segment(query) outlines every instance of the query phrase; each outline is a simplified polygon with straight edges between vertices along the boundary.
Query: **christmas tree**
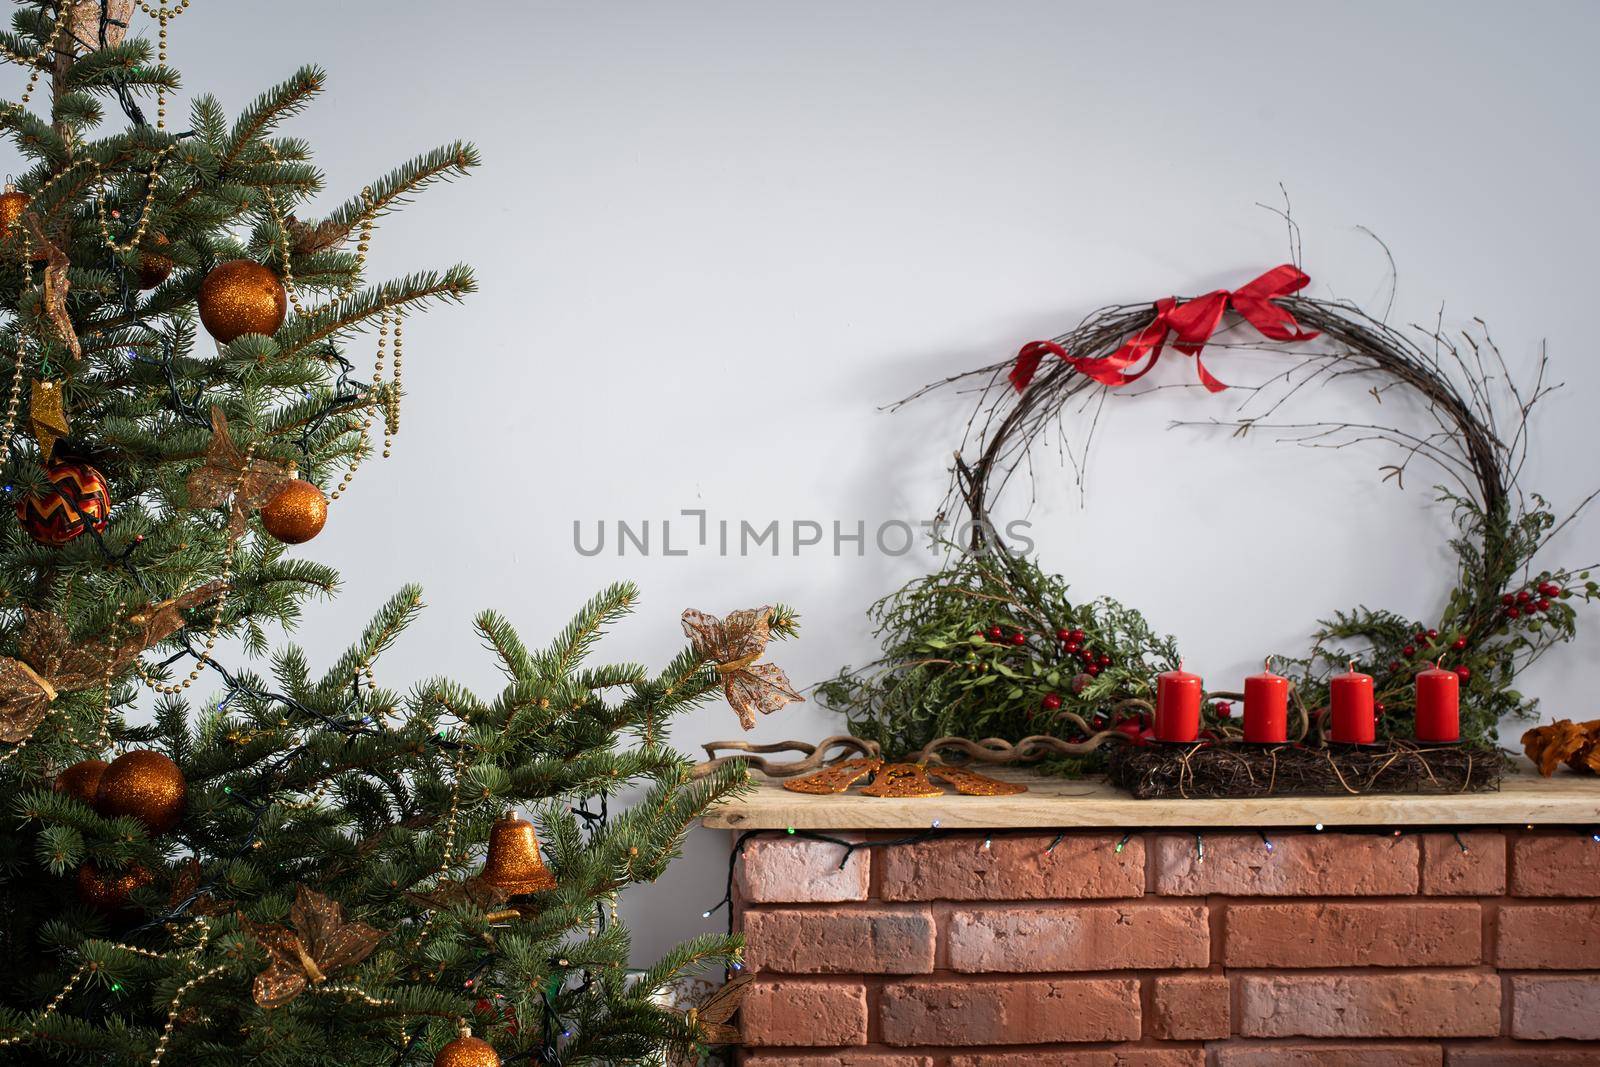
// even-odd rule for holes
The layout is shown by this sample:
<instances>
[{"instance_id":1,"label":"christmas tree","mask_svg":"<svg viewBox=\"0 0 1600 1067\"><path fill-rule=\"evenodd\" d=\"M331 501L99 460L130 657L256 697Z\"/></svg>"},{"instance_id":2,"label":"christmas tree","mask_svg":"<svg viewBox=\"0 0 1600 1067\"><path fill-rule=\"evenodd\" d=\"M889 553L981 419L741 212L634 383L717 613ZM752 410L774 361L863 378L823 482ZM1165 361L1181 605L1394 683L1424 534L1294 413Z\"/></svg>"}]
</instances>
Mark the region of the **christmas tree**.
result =
<instances>
[{"instance_id":1,"label":"christmas tree","mask_svg":"<svg viewBox=\"0 0 1600 1067\"><path fill-rule=\"evenodd\" d=\"M156 21L157 46L128 29L133 0L21 2L0 48L26 75L20 99L0 104L0 122L22 158L14 187L0 197L0 349L13 356L3 434L7 507L0 557L0 943L0 1055L7 1063L179 1064L463 1064L651 1061L724 1036L723 1009L693 1014L662 1003L684 972L734 962L738 942L711 936L682 946L647 971L629 971L629 936L613 915L618 891L660 875L695 817L742 784L737 765L697 780L666 740L668 719L728 685L752 660L700 638L656 676L635 665L591 666L586 658L608 625L634 607L635 589L619 584L596 597L546 649L531 651L502 616L484 613L475 624L508 676L500 695L485 700L442 678L399 694L378 684L379 659L421 607L419 590L403 588L327 671L316 676L301 649L278 651L259 672L224 660L235 642L245 663L266 658L273 624L293 624L305 598L332 591L336 573L289 550L316 535L370 452L388 452L399 421L405 316L470 294L474 277L463 265L374 284L364 276L375 224L415 194L477 165L473 147L459 142L422 155L312 219L324 183L307 146L283 126L325 90L325 73L306 66L230 119L217 99L195 95L182 122L168 120L180 77L166 62L167 24L189 6L138 7ZM793 614L780 608L747 617L760 637L793 633ZM349 356L358 341L376 351L370 379Z\"/></svg>"}]
</instances>

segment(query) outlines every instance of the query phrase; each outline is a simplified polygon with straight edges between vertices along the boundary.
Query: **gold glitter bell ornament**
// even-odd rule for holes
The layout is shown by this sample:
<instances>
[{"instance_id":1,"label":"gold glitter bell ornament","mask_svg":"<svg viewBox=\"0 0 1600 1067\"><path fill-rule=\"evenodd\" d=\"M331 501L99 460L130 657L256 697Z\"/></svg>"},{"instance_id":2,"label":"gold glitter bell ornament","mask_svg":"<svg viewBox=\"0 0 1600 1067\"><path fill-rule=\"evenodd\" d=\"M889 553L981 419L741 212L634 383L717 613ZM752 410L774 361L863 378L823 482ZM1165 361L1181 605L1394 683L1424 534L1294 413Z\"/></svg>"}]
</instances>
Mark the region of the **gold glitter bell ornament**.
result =
<instances>
[{"instance_id":1,"label":"gold glitter bell ornament","mask_svg":"<svg viewBox=\"0 0 1600 1067\"><path fill-rule=\"evenodd\" d=\"M212 269L203 281L198 294L198 304L201 321L208 333L219 342L225 344L247 334L272 335L283 324L287 310L287 294L280 280L272 270L253 261L240 259L223 262Z\"/></svg>"},{"instance_id":2,"label":"gold glitter bell ornament","mask_svg":"<svg viewBox=\"0 0 1600 1067\"><path fill-rule=\"evenodd\" d=\"M132 816L145 824L152 834L161 834L177 824L186 809L187 787L182 771L175 762L161 753L149 750L133 750L117 758L101 774L94 807L104 817Z\"/></svg>"},{"instance_id":3,"label":"gold glitter bell ornament","mask_svg":"<svg viewBox=\"0 0 1600 1067\"><path fill-rule=\"evenodd\" d=\"M471 1035L470 1030L464 1028L461 1035L444 1046L436 1055L433 1062L434 1067L500 1067L502 1062L490 1044Z\"/></svg>"},{"instance_id":4,"label":"gold glitter bell ornament","mask_svg":"<svg viewBox=\"0 0 1600 1067\"><path fill-rule=\"evenodd\" d=\"M292 479L286 481L261 508L260 517L267 532L276 539L287 544L299 544L313 539L322 529L328 516L328 500L319 487L308 481Z\"/></svg>"},{"instance_id":5,"label":"gold glitter bell ornament","mask_svg":"<svg viewBox=\"0 0 1600 1067\"><path fill-rule=\"evenodd\" d=\"M4 191L0 193L0 241L9 236L12 227L18 220L30 202L30 197L16 188L11 182L5 182Z\"/></svg>"},{"instance_id":6,"label":"gold glitter bell ornament","mask_svg":"<svg viewBox=\"0 0 1600 1067\"><path fill-rule=\"evenodd\" d=\"M480 877L482 882L513 895L547 891L556 888L556 880L542 860L534 826L531 822L518 818L513 811L508 813L491 827L487 856Z\"/></svg>"}]
</instances>

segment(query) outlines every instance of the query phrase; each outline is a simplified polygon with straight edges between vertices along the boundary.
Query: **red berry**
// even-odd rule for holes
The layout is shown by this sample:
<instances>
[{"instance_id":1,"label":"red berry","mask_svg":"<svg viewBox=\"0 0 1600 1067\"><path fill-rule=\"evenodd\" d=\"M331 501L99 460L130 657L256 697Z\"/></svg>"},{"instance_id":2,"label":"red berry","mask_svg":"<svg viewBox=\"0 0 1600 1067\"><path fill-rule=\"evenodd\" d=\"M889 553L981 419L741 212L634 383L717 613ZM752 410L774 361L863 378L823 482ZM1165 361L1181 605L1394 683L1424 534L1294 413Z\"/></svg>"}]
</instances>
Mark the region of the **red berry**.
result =
<instances>
[{"instance_id":1,"label":"red berry","mask_svg":"<svg viewBox=\"0 0 1600 1067\"><path fill-rule=\"evenodd\" d=\"M1426 640L1427 636L1426 632L1419 630L1413 636L1412 640L1416 643L1420 644Z\"/></svg>"},{"instance_id":2,"label":"red berry","mask_svg":"<svg viewBox=\"0 0 1600 1067\"><path fill-rule=\"evenodd\" d=\"M1465 649L1468 643L1466 637L1457 637L1452 643L1452 648L1457 651Z\"/></svg>"},{"instance_id":3,"label":"red berry","mask_svg":"<svg viewBox=\"0 0 1600 1067\"><path fill-rule=\"evenodd\" d=\"M1048 693L1042 699L1041 704L1044 709L1052 711L1060 709L1062 705L1062 699L1057 693Z\"/></svg>"},{"instance_id":4,"label":"red berry","mask_svg":"<svg viewBox=\"0 0 1600 1067\"><path fill-rule=\"evenodd\" d=\"M1109 653L1101 653L1096 657L1096 662L1102 666L1108 666L1112 663L1112 658Z\"/></svg>"},{"instance_id":5,"label":"red berry","mask_svg":"<svg viewBox=\"0 0 1600 1067\"><path fill-rule=\"evenodd\" d=\"M1392 672L1399 671L1402 667L1402 662L1395 660L1389 662L1388 669Z\"/></svg>"},{"instance_id":6,"label":"red berry","mask_svg":"<svg viewBox=\"0 0 1600 1067\"><path fill-rule=\"evenodd\" d=\"M1560 591L1560 587L1554 583L1542 583L1537 587L1540 594L1546 597L1553 597L1559 595Z\"/></svg>"},{"instance_id":7,"label":"red berry","mask_svg":"<svg viewBox=\"0 0 1600 1067\"><path fill-rule=\"evenodd\" d=\"M1011 636L1010 641L1012 645L1019 646L1026 644L1027 639L1025 634L1018 632Z\"/></svg>"},{"instance_id":8,"label":"red berry","mask_svg":"<svg viewBox=\"0 0 1600 1067\"><path fill-rule=\"evenodd\" d=\"M1509 593L1501 595L1501 603L1505 606L1510 606L1515 603L1515 597Z\"/></svg>"},{"instance_id":9,"label":"red berry","mask_svg":"<svg viewBox=\"0 0 1600 1067\"><path fill-rule=\"evenodd\" d=\"M1547 598L1541 598L1535 605L1538 611L1542 612L1546 612L1552 607L1552 601Z\"/></svg>"},{"instance_id":10,"label":"red berry","mask_svg":"<svg viewBox=\"0 0 1600 1067\"><path fill-rule=\"evenodd\" d=\"M1069 641L1071 635L1069 630L1063 628L1056 631L1056 635L1057 639L1063 642Z\"/></svg>"},{"instance_id":11,"label":"red berry","mask_svg":"<svg viewBox=\"0 0 1600 1067\"><path fill-rule=\"evenodd\" d=\"M1091 677L1097 676L1100 671L1098 664L1090 664L1085 668L1085 672Z\"/></svg>"},{"instance_id":12,"label":"red berry","mask_svg":"<svg viewBox=\"0 0 1600 1067\"><path fill-rule=\"evenodd\" d=\"M1070 639L1081 642L1085 639L1085 631L1079 628L1074 628L1070 633Z\"/></svg>"},{"instance_id":13,"label":"red berry","mask_svg":"<svg viewBox=\"0 0 1600 1067\"><path fill-rule=\"evenodd\" d=\"M1068 654L1075 654L1079 652L1081 648L1081 646L1078 642L1069 640L1064 646L1064 651Z\"/></svg>"},{"instance_id":14,"label":"red berry","mask_svg":"<svg viewBox=\"0 0 1600 1067\"><path fill-rule=\"evenodd\" d=\"M1214 710L1217 716L1224 719L1231 718L1233 712L1232 703L1228 701L1219 701L1214 704Z\"/></svg>"},{"instance_id":15,"label":"red berry","mask_svg":"<svg viewBox=\"0 0 1600 1067\"><path fill-rule=\"evenodd\" d=\"M1374 709L1376 714L1384 714L1386 710L1385 704L1381 702L1375 702Z\"/></svg>"},{"instance_id":16,"label":"red berry","mask_svg":"<svg viewBox=\"0 0 1600 1067\"><path fill-rule=\"evenodd\" d=\"M1517 607L1511 607L1506 609L1505 615L1510 619L1518 619L1521 613Z\"/></svg>"},{"instance_id":17,"label":"red berry","mask_svg":"<svg viewBox=\"0 0 1600 1067\"><path fill-rule=\"evenodd\" d=\"M1532 600L1532 594L1527 590L1521 590L1516 595L1516 599L1519 604L1525 604Z\"/></svg>"},{"instance_id":18,"label":"red berry","mask_svg":"<svg viewBox=\"0 0 1600 1067\"><path fill-rule=\"evenodd\" d=\"M1430 628L1426 632L1426 637L1431 640L1439 637L1439 630Z\"/></svg>"},{"instance_id":19,"label":"red berry","mask_svg":"<svg viewBox=\"0 0 1600 1067\"><path fill-rule=\"evenodd\" d=\"M1416 653L1416 648L1412 645L1405 645L1402 650L1402 654L1408 658L1414 656Z\"/></svg>"},{"instance_id":20,"label":"red berry","mask_svg":"<svg viewBox=\"0 0 1600 1067\"><path fill-rule=\"evenodd\" d=\"M1472 673L1469 667L1463 665L1455 668L1455 672L1461 680L1465 681L1470 679Z\"/></svg>"},{"instance_id":21,"label":"red berry","mask_svg":"<svg viewBox=\"0 0 1600 1067\"><path fill-rule=\"evenodd\" d=\"M993 641L1000 641L1003 636L1003 630L998 625L989 627L986 632L989 639Z\"/></svg>"}]
</instances>

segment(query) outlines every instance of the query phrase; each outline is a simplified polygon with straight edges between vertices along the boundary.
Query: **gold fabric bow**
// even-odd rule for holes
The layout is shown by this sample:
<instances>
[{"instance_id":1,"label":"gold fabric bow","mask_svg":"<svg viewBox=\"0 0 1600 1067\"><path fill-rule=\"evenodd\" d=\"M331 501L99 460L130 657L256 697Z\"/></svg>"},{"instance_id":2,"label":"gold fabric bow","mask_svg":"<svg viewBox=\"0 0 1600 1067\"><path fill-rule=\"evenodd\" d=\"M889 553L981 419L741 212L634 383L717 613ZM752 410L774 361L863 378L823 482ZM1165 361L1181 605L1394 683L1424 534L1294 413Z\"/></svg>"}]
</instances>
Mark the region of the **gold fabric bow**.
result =
<instances>
[{"instance_id":1,"label":"gold fabric bow","mask_svg":"<svg viewBox=\"0 0 1600 1067\"><path fill-rule=\"evenodd\" d=\"M288 1004L310 985L323 983L333 972L357 965L373 952L386 933L361 923L344 921L340 903L301 885L289 916L294 929L245 921L245 925L270 956L269 966L255 978L251 989L255 1003L268 1010Z\"/></svg>"},{"instance_id":2,"label":"gold fabric bow","mask_svg":"<svg viewBox=\"0 0 1600 1067\"><path fill-rule=\"evenodd\" d=\"M215 598L227 585L217 580L177 597L138 609L113 630L112 637L74 643L63 620L52 614L23 607L23 624L17 636L17 657L0 657L0 740L15 744L30 737L60 693L96 687L131 667L143 652L186 625L181 611Z\"/></svg>"},{"instance_id":3,"label":"gold fabric bow","mask_svg":"<svg viewBox=\"0 0 1600 1067\"><path fill-rule=\"evenodd\" d=\"M775 664L755 662L763 655L770 636L769 627L772 607L734 611L724 620L690 608L683 613L682 624L695 652L703 658L714 662L723 682L726 699L738 716L743 729L750 730L756 724L755 710L767 715L792 702L804 702L804 698L794 690L782 669Z\"/></svg>"},{"instance_id":4,"label":"gold fabric bow","mask_svg":"<svg viewBox=\"0 0 1600 1067\"><path fill-rule=\"evenodd\" d=\"M226 418L219 407L213 406L211 412L213 435L206 451L204 462L188 476L187 485L191 504L196 507L228 506L230 510L229 531L236 538L243 534L251 511L259 510L293 474L287 465L274 460L253 458L248 461L232 439Z\"/></svg>"},{"instance_id":5,"label":"gold fabric bow","mask_svg":"<svg viewBox=\"0 0 1600 1067\"><path fill-rule=\"evenodd\" d=\"M747 992L753 975L743 973L731 979L708 996L699 1006L689 1009L685 1016L686 1026L705 1044L732 1044L741 1042L741 1035L738 1028L729 1024L729 1020L738 1009Z\"/></svg>"}]
</instances>

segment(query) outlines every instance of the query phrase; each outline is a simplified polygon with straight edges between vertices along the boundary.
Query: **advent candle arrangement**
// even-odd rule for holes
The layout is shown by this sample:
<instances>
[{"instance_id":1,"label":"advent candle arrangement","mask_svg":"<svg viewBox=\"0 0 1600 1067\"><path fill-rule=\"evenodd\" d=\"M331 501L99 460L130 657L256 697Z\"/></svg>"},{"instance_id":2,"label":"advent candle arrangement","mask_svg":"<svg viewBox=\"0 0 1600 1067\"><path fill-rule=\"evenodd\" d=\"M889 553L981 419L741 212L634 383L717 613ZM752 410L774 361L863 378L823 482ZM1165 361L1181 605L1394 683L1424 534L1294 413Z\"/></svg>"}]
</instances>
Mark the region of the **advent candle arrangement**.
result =
<instances>
[{"instance_id":1,"label":"advent candle arrangement","mask_svg":"<svg viewBox=\"0 0 1600 1067\"><path fill-rule=\"evenodd\" d=\"M1246 677L1244 689L1244 719L1243 734L1245 742L1279 744L1287 742L1287 713L1289 689L1289 679L1271 672L1269 661L1262 673Z\"/></svg>"},{"instance_id":2,"label":"advent candle arrangement","mask_svg":"<svg viewBox=\"0 0 1600 1067\"><path fill-rule=\"evenodd\" d=\"M1171 742L1192 742L1198 739L1200 720L1200 710L1203 697L1202 680L1200 676L1184 671L1180 662L1179 669L1161 673L1157 680L1157 697L1154 730L1156 740Z\"/></svg>"},{"instance_id":3,"label":"advent candle arrangement","mask_svg":"<svg viewBox=\"0 0 1600 1067\"><path fill-rule=\"evenodd\" d=\"M1375 678L1356 670L1352 661L1347 672L1329 678L1330 720L1327 738L1334 743L1366 745L1376 741ZM1436 665L1415 675L1415 737L1419 742L1452 743L1460 740L1459 675ZM1153 735L1158 741L1181 743L1198 741L1204 692L1202 677L1184 670L1180 668L1159 674ZM1288 678L1272 672L1269 659L1262 672L1245 678L1243 738L1244 743L1278 745L1288 742L1288 707L1291 684Z\"/></svg>"},{"instance_id":4,"label":"advent candle arrangement","mask_svg":"<svg viewBox=\"0 0 1600 1067\"><path fill-rule=\"evenodd\" d=\"M1459 697L1459 679L1456 672L1442 669L1437 665L1418 673L1415 680L1415 735L1417 740L1428 742L1457 742L1460 736Z\"/></svg>"},{"instance_id":5,"label":"advent candle arrangement","mask_svg":"<svg viewBox=\"0 0 1600 1067\"><path fill-rule=\"evenodd\" d=\"M1334 743L1369 744L1374 743L1376 719L1374 703L1374 680L1372 676L1356 671L1353 662L1346 673L1330 678L1331 724L1329 737Z\"/></svg>"}]
</instances>

